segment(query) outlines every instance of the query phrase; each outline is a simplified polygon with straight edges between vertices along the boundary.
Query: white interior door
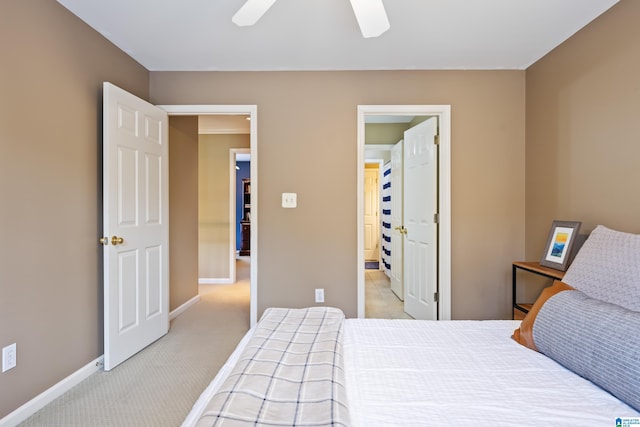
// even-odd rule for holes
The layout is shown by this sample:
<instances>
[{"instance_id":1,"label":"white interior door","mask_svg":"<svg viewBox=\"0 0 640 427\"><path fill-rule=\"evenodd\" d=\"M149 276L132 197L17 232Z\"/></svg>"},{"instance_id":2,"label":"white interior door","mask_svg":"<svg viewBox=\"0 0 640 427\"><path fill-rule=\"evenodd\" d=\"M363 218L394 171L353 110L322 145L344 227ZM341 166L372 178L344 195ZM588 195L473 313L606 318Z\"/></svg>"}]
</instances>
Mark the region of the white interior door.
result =
<instances>
[{"instance_id":1,"label":"white interior door","mask_svg":"<svg viewBox=\"0 0 640 427\"><path fill-rule=\"evenodd\" d=\"M380 238L379 215L379 169L365 169L365 177L364 188L365 192L364 201L364 205L365 255L365 260L374 261L379 261L379 242Z\"/></svg>"},{"instance_id":2,"label":"white interior door","mask_svg":"<svg viewBox=\"0 0 640 427\"><path fill-rule=\"evenodd\" d=\"M391 161L391 236L391 255L390 286L392 291L402 300L404 300L404 294L403 273L404 267L403 262L403 235L401 232L403 225L403 200L404 196L403 185L403 141L399 141L390 151Z\"/></svg>"},{"instance_id":3,"label":"white interior door","mask_svg":"<svg viewBox=\"0 0 640 427\"><path fill-rule=\"evenodd\" d=\"M109 83L103 83L103 168L104 250L104 370L111 369L167 333L169 324L168 273L168 123L166 112Z\"/></svg>"},{"instance_id":4,"label":"white interior door","mask_svg":"<svg viewBox=\"0 0 640 427\"><path fill-rule=\"evenodd\" d=\"M404 224L406 231L404 242L404 299L406 313L417 319L437 319L437 303L434 297L437 290L437 225L433 216L437 213L437 147L435 139L437 132L437 118L433 117L405 131L404 138Z\"/></svg>"}]
</instances>

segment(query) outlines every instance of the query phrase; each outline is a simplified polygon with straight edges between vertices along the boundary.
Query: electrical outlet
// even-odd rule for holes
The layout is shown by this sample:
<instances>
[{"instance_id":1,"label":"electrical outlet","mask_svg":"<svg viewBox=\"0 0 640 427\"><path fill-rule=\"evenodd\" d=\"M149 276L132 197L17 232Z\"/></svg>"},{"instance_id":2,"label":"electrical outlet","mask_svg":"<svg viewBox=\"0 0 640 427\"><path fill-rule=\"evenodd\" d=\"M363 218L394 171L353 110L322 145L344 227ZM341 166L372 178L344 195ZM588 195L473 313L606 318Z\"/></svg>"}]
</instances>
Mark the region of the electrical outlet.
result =
<instances>
[{"instance_id":1,"label":"electrical outlet","mask_svg":"<svg viewBox=\"0 0 640 427\"><path fill-rule=\"evenodd\" d=\"M297 206L297 193L282 193L282 207L285 208L296 208Z\"/></svg>"},{"instance_id":2,"label":"electrical outlet","mask_svg":"<svg viewBox=\"0 0 640 427\"><path fill-rule=\"evenodd\" d=\"M17 349L16 342L10 345L3 348L2 353L2 372L5 372L17 366Z\"/></svg>"},{"instance_id":3,"label":"electrical outlet","mask_svg":"<svg viewBox=\"0 0 640 427\"><path fill-rule=\"evenodd\" d=\"M318 303L324 303L324 289L322 288L318 288L316 289L315 290L315 302Z\"/></svg>"}]
</instances>

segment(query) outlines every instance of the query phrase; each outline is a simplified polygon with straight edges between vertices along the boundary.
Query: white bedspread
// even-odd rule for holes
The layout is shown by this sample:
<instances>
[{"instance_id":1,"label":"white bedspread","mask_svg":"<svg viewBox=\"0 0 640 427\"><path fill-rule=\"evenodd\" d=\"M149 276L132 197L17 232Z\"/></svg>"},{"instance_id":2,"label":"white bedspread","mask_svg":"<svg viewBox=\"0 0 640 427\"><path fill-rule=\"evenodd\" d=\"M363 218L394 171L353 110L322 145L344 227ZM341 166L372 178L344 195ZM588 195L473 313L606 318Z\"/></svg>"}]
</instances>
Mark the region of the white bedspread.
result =
<instances>
[{"instance_id":1,"label":"white bedspread","mask_svg":"<svg viewBox=\"0 0 640 427\"><path fill-rule=\"evenodd\" d=\"M640 417L639 413L588 381L572 373L545 356L523 347L509 338L519 321L447 321L435 322L410 320L346 319L344 345L346 381L352 424L359 426L510 426L614 426L617 417Z\"/></svg>"}]
</instances>

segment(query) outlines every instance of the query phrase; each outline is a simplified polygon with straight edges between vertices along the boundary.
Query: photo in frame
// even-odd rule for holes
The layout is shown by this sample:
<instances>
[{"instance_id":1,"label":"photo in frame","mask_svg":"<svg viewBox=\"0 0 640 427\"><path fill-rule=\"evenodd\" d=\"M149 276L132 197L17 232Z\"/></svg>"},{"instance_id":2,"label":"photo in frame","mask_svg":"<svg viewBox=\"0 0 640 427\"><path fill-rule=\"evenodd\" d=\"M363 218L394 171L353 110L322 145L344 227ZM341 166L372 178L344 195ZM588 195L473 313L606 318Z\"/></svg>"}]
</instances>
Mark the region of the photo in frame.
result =
<instances>
[{"instance_id":1,"label":"photo in frame","mask_svg":"<svg viewBox=\"0 0 640 427\"><path fill-rule=\"evenodd\" d=\"M573 221L559 221L553 220L541 262L541 265L562 271L566 271L573 255L572 250L580 229L581 222Z\"/></svg>"}]
</instances>

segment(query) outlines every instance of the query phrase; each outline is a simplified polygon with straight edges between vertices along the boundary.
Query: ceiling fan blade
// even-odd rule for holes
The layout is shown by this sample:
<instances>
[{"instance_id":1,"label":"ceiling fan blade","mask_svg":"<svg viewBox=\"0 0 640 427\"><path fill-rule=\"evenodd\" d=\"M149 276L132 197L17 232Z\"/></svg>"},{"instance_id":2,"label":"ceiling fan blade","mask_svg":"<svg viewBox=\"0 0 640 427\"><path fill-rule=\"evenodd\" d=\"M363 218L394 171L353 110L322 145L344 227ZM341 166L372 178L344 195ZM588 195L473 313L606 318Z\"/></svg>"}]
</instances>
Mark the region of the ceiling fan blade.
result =
<instances>
[{"instance_id":1,"label":"ceiling fan blade","mask_svg":"<svg viewBox=\"0 0 640 427\"><path fill-rule=\"evenodd\" d=\"M239 26L249 26L254 25L275 2L277 0L247 0L244 5L240 8L232 18L232 22Z\"/></svg>"},{"instance_id":2,"label":"ceiling fan blade","mask_svg":"<svg viewBox=\"0 0 640 427\"><path fill-rule=\"evenodd\" d=\"M390 26L382 0L350 0L355 15L364 38L377 37L389 29Z\"/></svg>"}]
</instances>

